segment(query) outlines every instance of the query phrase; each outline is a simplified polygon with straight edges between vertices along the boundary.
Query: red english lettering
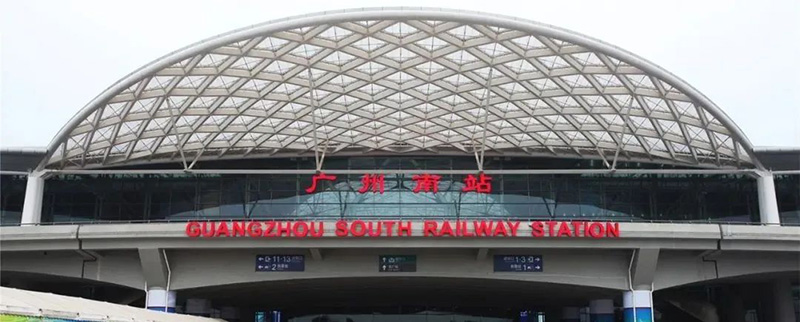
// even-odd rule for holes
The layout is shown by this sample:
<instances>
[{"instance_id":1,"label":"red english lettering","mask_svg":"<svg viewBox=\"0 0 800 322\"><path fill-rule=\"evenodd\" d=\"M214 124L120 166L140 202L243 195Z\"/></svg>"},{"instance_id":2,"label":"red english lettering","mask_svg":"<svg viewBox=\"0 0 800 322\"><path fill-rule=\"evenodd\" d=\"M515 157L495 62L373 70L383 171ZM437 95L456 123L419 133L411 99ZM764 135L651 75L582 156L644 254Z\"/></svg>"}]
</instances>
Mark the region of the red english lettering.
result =
<instances>
[{"instance_id":1,"label":"red english lettering","mask_svg":"<svg viewBox=\"0 0 800 322\"><path fill-rule=\"evenodd\" d=\"M441 236L448 235L452 237L454 234L453 230L449 222L450 221L445 221L442 223L442 227L437 236Z\"/></svg>"},{"instance_id":2,"label":"red english lettering","mask_svg":"<svg viewBox=\"0 0 800 322\"><path fill-rule=\"evenodd\" d=\"M554 232L554 228L557 223L557 222L552 221L548 221L547 223L548 229L548 235L551 237L557 236L556 235Z\"/></svg>"},{"instance_id":3,"label":"red english lettering","mask_svg":"<svg viewBox=\"0 0 800 322\"><path fill-rule=\"evenodd\" d=\"M398 236L404 235L407 236L411 236L412 224L410 221L407 221L404 226L403 222L398 222Z\"/></svg>"},{"instance_id":4,"label":"red english lettering","mask_svg":"<svg viewBox=\"0 0 800 322\"><path fill-rule=\"evenodd\" d=\"M224 235L225 237L229 237L229 231L228 227L227 222L219 222L219 226L217 229L215 236L219 237L220 236Z\"/></svg>"},{"instance_id":5,"label":"red english lettering","mask_svg":"<svg viewBox=\"0 0 800 322\"><path fill-rule=\"evenodd\" d=\"M386 227L387 232L387 236L390 237L392 236L392 229L395 223L392 221L384 221L383 223Z\"/></svg>"},{"instance_id":6,"label":"red english lettering","mask_svg":"<svg viewBox=\"0 0 800 322\"><path fill-rule=\"evenodd\" d=\"M232 226L233 234L231 234L235 237L244 236L246 235L246 229L245 222L241 221L235 221L237 222L233 222L233 228Z\"/></svg>"},{"instance_id":7,"label":"red english lettering","mask_svg":"<svg viewBox=\"0 0 800 322\"><path fill-rule=\"evenodd\" d=\"M261 222L250 222L247 228L249 236L255 238L261 236L262 233Z\"/></svg>"},{"instance_id":8,"label":"red english lettering","mask_svg":"<svg viewBox=\"0 0 800 322\"><path fill-rule=\"evenodd\" d=\"M508 225L511 231L511 236L512 236L516 237L517 235L518 229L520 225L520 222L518 221L514 222L508 222Z\"/></svg>"},{"instance_id":9,"label":"red english lettering","mask_svg":"<svg viewBox=\"0 0 800 322\"><path fill-rule=\"evenodd\" d=\"M424 222L423 235L426 237L433 235L434 237L438 235L437 231L438 223L434 221L426 221Z\"/></svg>"},{"instance_id":10,"label":"red english lettering","mask_svg":"<svg viewBox=\"0 0 800 322\"><path fill-rule=\"evenodd\" d=\"M186 227L186 235L189 237L199 237L201 233L200 226L201 225L197 222L193 221L188 221Z\"/></svg>"},{"instance_id":11,"label":"red english lettering","mask_svg":"<svg viewBox=\"0 0 800 322\"><path fill-rule=\"evenodd\" d=\"M461 235L465 237L473 237L476 235L468 229L468 223L466 222L460 222L459 225L460 225Z\"/></svg>"},{"instance_id":12,"label":"red english lettering","mask_svg":"<svg viewBox=\"0 0 800 322\"><path fill-rule=\"evenodd\" d=\"M373 222L369 222L368 225L368 235L371 237L379 237L382 233L382 224L381 222L377 222L377 224ZM376 231L372 228L377 225L377 231Z\"/></svg>"},{"instance_id":13,"label":"red english lettering","mask_svg":"<svg viewBox=\"0 0 800 322\"><path fill-rule=\"evenodd\" d=\"M620 237L619 224L620 223L606 223L606 237L620 238L618 237Z\"/></svg>"},{"instance_id":14,"label":"red english lettering","mask_svg":"<svg viewBox=\"0 0 800 322\"><path fill-rule=\"evenodd\" d=\"M588 229L589 235L593 238L602 238L604 233L603 225L599 223L594 222L589 225Z\"/></svg>"},{"instance_id":15,"label":"red english lettering","mask_svg":"<svg viewBox=\"0 0 800 322\"><path fill-rule=\"evenodd\" d=\"M301 221L299 222L295 222L292 228L292 231L295 237L305 237L308 235L309 231L308 225L305 221Z\"/></svg>"},{"instance_id":16,"label":"red english lettering","mask_svg":"<svg viewBox=\"0 0 800 322\"><path fill-rule=\"evenodd\" d=\"M351 224L351 228L350 230L352 235L356 237L363 237L366 233L366 227L364 221L360 220L356 220Z\"/></svg>"},{"instance_id":17,"label":"red english lettering","mask_svg":"<svg viewBox=\"0 0 800 322\"><path fill-rule=\"evenodd\" d=\"M214 237L215 229L215 225L212 223L207 222L203 222L202 225L202 233L203 237Z\"/></svg>"},{"instance_id":18,"label":"red english lettering","mask_svg":"<svg viewBox=\"0 0 800 322\"><path fill-rule=\"evenodd\" d=\"M335 233L337 237L343 237L347 236L348 233L347 228L347 222L345 221L341 221L341 220L336 222L336 224Z\"/></svg>"},{"instance_id":19,"label":"red english lettering","mask_svg":"<svg viewBox=\"0 0 800 322\"><path fill-rule=\"evenodd\" d=\"M324 231L324 222L320 222L316 223L312 222L310 226L310 235L313 237L318 238L322 236ZM316 224L320 225L318 226L320 227L316 228Z\"/></svg>"},{"instance_id":20,"label":"red english lettering","mask_svg":"<svg viewBox=\"0 0 800 322\"><path fill-rule=\"evenodd\" d=\"M286 234L286 236L291 236L291 222L279 222L277 224L278 233L278 237L280 237ZM285 223L285 227L283 224Z\"/></svg>"},{"instance_id":21,"label":"red english lettering","mask_svg":"<svg viewBox=\"0 0 800 322\"><path fill-rule=\"evenodd\" d=\"M473 221L473 226L475 231L475 235L479 237L482 236L490 236L491 232L493 228L493 222L491 221L487 222L482 220L479 224L477 221Z\"/></svg>"},{"instance_id":22,"label":"red english lettering","mask_svg":"<svg viewBox=\"0 0 800 322\"><path fill-rule=\"evenodd\" d=\"M503 222L497 222L495 226L494 235L496 237L501 234L505 237L509 236L508 235L508 231L507 233L506 227Z\"/></svg>"},{"instance_id":23,"label":"red english lettering","mask_svg":"<svg viewBox=\"0 0 800 322\"><path fill-rule=\"evenodd\" d=\"M582 235L581 226L582 228L585 224L584 222L580 221L573 221L572 224L573 232L575 237L579 237L583 235L585 235L585 230Z\"/></svg>"},{"instance_id":24,"label":"red english lettering","mask_svg":"<svg viewBox=\"0 0 800 322\"><path fill-rule=\"evenodd\" d=\"M275 231L276 222L274 221L267 221L266 224L266 228L264 231L264 237L274 237L276 236Z\"/></svg>"},{"instance_id":25,"label":"red english lettering","mask_svg":"<svg viewBox=\"0 0 800 322\"><path fill-rule=\"evenodd\" d=\"M569 225L567 222L561 222L559 226L558 235L558 237L562 237L566 236L567 237L571 237L571 233Z\"/></svg>"},{"instance_id":26,"label":"red english lettering","mask_svg":"<svg viewBox=\"0 0 800 322\"><path fill-rule=\"evenodd\" d=\"M538 221L534 221L531 225L532 230L531 233L533 237L543 237L544 235L544 225L542 222Z\"/></svg>"}]
</instances>

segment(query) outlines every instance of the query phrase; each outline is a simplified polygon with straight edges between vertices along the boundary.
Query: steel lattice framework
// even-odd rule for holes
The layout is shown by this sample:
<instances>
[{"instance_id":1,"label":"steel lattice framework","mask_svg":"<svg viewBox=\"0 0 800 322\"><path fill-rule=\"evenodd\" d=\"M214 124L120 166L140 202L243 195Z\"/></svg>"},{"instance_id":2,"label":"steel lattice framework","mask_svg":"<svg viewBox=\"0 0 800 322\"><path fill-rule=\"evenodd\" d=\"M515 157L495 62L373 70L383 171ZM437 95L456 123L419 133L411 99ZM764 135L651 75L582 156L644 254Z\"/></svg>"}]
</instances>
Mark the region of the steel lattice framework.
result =
<instances>
[{"instance_id":1,"label":"steel lattice framework","mask_svg":"<svg viewBox=\"0 0 800 322\"><path fill-rule=\"evenodd\" d=\"M681 80L648 61L613 46L573 32L528 21L479 13L431 9L395 8L332 12L271 22L236 31L200 42L164 57L131 74L100 95L69 122L50 145L47 168L90 168L174 161L191 162L205 159L315 155L409 154L469 155L552 156L602 159L611 167L614 159L635 160L713 168L758 166L746 137L730 119L708 99Z\"/></svg>"}]
</instances>

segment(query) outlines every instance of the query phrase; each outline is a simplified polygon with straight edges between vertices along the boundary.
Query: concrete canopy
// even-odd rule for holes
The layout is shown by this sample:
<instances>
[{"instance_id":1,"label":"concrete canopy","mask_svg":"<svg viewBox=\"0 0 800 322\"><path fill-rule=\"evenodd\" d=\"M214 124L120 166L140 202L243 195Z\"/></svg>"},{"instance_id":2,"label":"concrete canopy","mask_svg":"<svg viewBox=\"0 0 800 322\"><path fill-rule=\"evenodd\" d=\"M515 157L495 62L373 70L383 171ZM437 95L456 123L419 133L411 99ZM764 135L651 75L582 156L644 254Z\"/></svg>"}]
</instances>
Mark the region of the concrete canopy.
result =
<instances>
[{"instance_id":1,"label":"concrete canopy","mask_svg":"<svg viewBox=\"0 0 800 322\"><path fill-rule=\"evenodd\" d=\"M386 8L339 11L289 18L240 29L190 45L154 61L117 82L83 108L55 137L40 168L75 169L196 160L329 155L397 154L540 156L603 159L609 166L614 159L714 168L760 168L749 141L738 127L704 95L662 68L622 49L564 29L515 18L473 12L419 8Z\"/></svg>"}]
</instances>

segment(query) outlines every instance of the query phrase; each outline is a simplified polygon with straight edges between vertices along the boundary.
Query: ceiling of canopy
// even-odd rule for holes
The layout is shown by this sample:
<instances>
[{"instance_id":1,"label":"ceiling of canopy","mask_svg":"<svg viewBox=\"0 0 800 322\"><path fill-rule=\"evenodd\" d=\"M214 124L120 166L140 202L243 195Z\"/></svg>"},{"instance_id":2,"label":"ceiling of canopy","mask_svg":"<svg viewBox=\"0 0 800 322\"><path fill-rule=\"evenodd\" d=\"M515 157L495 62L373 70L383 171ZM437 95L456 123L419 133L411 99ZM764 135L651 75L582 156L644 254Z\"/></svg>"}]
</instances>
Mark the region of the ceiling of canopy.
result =
<instances>
[{"instance_id":1,"label":"ceiling of canopy","mask_svg":"<svg viewBox=\"0 0 800 322\"><path fill-rule=\"evenodd\" d=\"M237 158L313 156L315 150L330 155L397 154L465 155L485 150L486 155L539 156L632 160L712 168L757 166L750 143L736 125L712 102L680 79L638 56L589 37L547 25L506 17L450 10L394 8L331 12L281 20L241 29L197 43L156 60L113 85L80 111L50 144L47 168L92 168L151 163Z\"/></svg>"}]
</instances>

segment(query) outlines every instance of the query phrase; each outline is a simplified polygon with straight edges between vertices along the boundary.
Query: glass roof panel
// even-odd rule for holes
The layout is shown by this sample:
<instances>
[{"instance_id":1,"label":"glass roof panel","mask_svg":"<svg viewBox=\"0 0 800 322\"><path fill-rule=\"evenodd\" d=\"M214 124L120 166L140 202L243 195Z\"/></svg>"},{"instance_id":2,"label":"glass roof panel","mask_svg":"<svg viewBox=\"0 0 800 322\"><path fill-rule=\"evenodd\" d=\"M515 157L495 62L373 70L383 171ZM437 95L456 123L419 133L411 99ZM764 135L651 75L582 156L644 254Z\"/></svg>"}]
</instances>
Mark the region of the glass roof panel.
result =
<instances>
[{"instance_id":1,"label":"glass roof panel","mask_svg":"<svg viewBox=\"0 0 800 322\"><path fill-rule=\"evenodd\" d=\"M381 153L391 155L473 149L476 138L486 138L487 152L511 155L527 155L550 150L555 156L576 157L576 148L592 157L612 155L619 149L621 157L707 167L751 167L754 161L743 148L750 146L735 125L709 101L670 74L641 59L584 36L533 23L517 31L507 26L526 23L521 20L495 26L491 22L506 19L482 14L479 20L451 19L453 13L425 12L425 20L413 20L414 14L388 17L365 10L347 19L309 18L292 30L257 26L234 32L222 46L210 41L172 54L164 69L130 76L120 86L103 95L108 99L88 107L49 151L63 145L69 153L51 155L49 167L119 166L149 156L148 162L168 162L175 147L204 159L209 144L213 144L214 158L240 157L243 150L250 157L308 155L314 146L313 134L334 138L336 153ZM562 39L556 39L542 30L557 30Z\"/></svg>"}]
</instances>

